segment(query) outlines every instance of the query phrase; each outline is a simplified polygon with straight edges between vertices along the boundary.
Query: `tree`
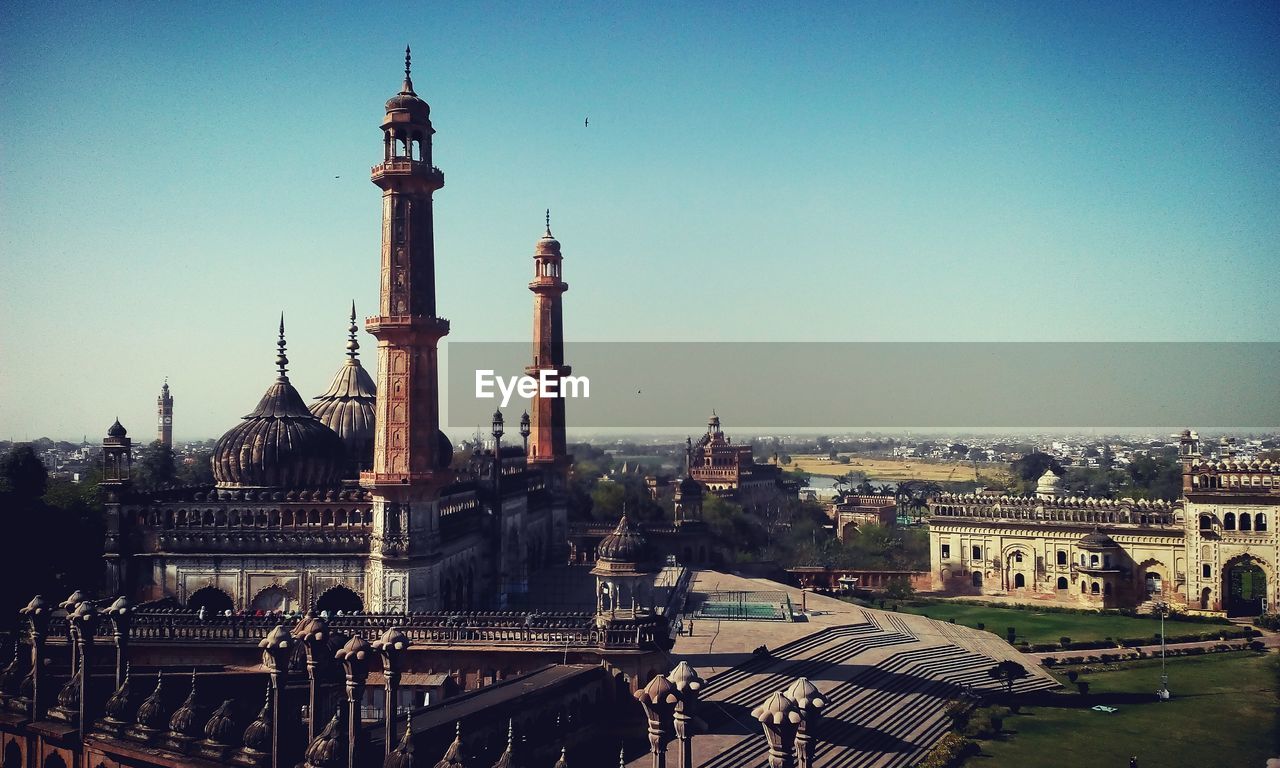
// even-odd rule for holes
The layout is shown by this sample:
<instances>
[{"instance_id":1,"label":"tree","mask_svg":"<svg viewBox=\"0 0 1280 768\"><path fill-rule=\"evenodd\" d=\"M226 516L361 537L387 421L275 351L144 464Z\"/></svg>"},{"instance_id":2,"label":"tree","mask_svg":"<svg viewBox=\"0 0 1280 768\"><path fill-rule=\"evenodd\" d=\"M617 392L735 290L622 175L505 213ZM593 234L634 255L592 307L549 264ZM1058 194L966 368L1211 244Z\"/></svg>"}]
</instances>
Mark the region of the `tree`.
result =
<instances>
[{"instance_id":1,"label":"tree","mask_svg":"<svg viewBox=\"0 0 1280 768\"><path fill-rule=\"evenodd\" d=\"M177 475L172 447L157 440L151 443L135 465L136 473L136 481L141 488L148 489L156 489L174 484Z\"/></svg>"},{"instance_id":2,"label":"tree","mask_svg":"<svg viewBox=\"0 0 1280 768\"><path fill-rule=\"evenodd\" d=\"M897 601L909 599L914 596L915 590L911 583L909 578L905 576L894 576L889 579L886 585L885 594L886 598Z\"/></svg>"},{"instance_id":3,"label":"tree","mask_svg":"<svg viewBox=\"0 0 1280 768\"><path fill-rule=\"evenodd\" d=\"M48 485L48 472L31 444L16 444L0 461L0 498L7 496L12 500L28 501L43 497Z\"/></svg>"},{"instance_id":4,"label":"tree","mask_svg":"<svg viewBox=\"0 0 1280 768\"><path fill-rule=\"evenodd\" d=\"M997 681L1003 681L1006 687L1006 693L1011 695L1014 682L1029 675L1026 669L1016 661L1010 660L1003 660L988 670L988 676Z\"/></svg>"},{"instance_id":5,"label":"tree","mask_svg":"<svg viewBox=\"0 0 1280 768\"><path fill-rule=\"evenodd\" d=\"M1056 474L1061 475L1064 471L1056 458L1043 452L1036 451L1027 454L1011 463L1011 489L1014 493L1023 494L1033 491L1039 478L1048 470L1052 470Z\"/></svg>"}]
</instances>

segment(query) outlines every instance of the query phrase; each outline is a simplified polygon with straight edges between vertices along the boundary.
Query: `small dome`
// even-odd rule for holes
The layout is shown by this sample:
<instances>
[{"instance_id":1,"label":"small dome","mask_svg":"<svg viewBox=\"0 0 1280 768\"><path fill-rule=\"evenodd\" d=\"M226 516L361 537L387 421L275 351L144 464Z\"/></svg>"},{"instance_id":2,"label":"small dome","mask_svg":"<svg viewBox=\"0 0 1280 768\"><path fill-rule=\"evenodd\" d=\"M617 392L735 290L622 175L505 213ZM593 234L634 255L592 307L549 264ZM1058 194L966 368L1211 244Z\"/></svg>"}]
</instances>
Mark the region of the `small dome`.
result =
<instances>
[{"instance_id":1,"label":"small dome","mask_svg":"<svg viewBox=\"0 0 1280 768\"><path fill-rule=\"evenodd\" d=\"M647 541L624 513L614 531L603 539L597 547L598 560L619 563L639 563L644 559L647 549Z\"/></svg>"},{"instance_id":2,"label":"small dome","mask_svg":"<svg viewBox=\"0 0 1280 768\"><path fill-rule=\"evenodd\" d=\"M430 109L428 104L415 93L410 75L411 65L411 53L409 47L406 47L405 66L405 78L400 91L386 102L385 107L389 119L392 112L408 112L412 122L429 122Z\"/></svg>"},{"instance_id":3,"label":"small dome","mask_svg":"<svg viewBox=\"0 0 1280 768\"><path fill-rule=\"evenodd\" d=\"M345 447L348 461L348 477L354 477L359 471L372 467L376 405L376 384L359 361L356 335L355 312L353 304L347 347L347 359L336 373L328 390L316 397L310 408L311 413L340 437Z\"/></svg>"},{"instance_id":4,"label":"small dome","mask_svg":"<svg viewBox=\"0 0 1280 768\"><path fill-rule=\"evenodd\" d=\"M206 739L214 743L228 745L232 744L235 736L234 700L227 698L213 713L203 728Z\"/></svg>"},{"instance_id":5,"label":"small dome","mask_svg":"<svg viewBox=\"0 0 1280 768\"><path fill-rule=\"evenodd\" d=\"M701 484L690 476L686 475L679 480L677 487L677 491L683 496L701 496L703 492L703 488Z\"/></svg>"},{"instance_id":6,"label":"small dome","mask_svg":"<svg viewBox=\"0 0 1280 768\"><path fill-rule=\"evenodd\" d=\"M245 748L256 753L266 753L270 751L272 745L271 726L272 719L271 708L271 689L268 685L265 702L258 715L246 728L242 737L242 742Z\"/></svg>"},{"instance_id":7,"label":"small dome","mask_svg":"<svg viewBox=\"0 0 1280 768\"><path fill-rule=\"evenodd\" d=\"M339 706L323 730L306 749L304 765L307 768L339 768L346 763L346 729L343 716L346 708Z\"/></svg>"},{"instance_id":8,"label":"small dome","mask_svg":"<svg viewBox=\"0 0 1280 768\"><path fill-rule=\"evenodd\" d=\"M193 672L191 688L188 696L179 708L174 712L169 721L169 730L173 733L188 737L197 737L201 732L201 725L199 721L199 706L197 698L196 679Z\"/></svg>"},{"instance_id":9,"label":"small dome","mask_svg":"<svg viewBox=\"0 0 1280 768\"><path fill-rule=\"evenodd\" d=\"M127 436L127 431L121 424L117 418L107 431L107 436L114 438L122 438Z\"/></svg>"},{"instance_id":10,"label":"small dome","mask_svg":"<svg viewBox=\"0 0 1280 768\"><path fill-rule=\"evenodd\" d=\"M130 682L128 670L120 685L107 701L104 707L104 712L107 719L116 722L128 722L130 710Z\"/></svg>"},{"instance_id":11,"label":"small dome","mask_svg":"<svg viewBox=\"0 0 1280 768\"><path fill-rule=\"evenodd\" d=\"M214 478L219 487L277 488L333 485L341 481L346 465L346 450L340 437L311 413L286 375L285 344L282 319L277 362L279 373L277 379L266 391L255 409L239 424L227 431L215 445L212 461Z\"/></svg>"},{"instance_id":12,"label":"small dome","mask_svg":"<svg viewBox=\"0 0 1280 768\"><path fill-rule=\"evenodd\" d=\"M162 673L158 673L156 686L152 693L143 701L136 713L135 722L140 726L153 730L159 730L165 726L165 715L163 705L163 680Z\"/></svg>"},{"instance_id":13,"label":"small dome","mask_svg":"<svg viewBox=\"0 0 1280 768\"><path fill-rule=\"evenodd\" d=\"M536 252L539 254L552 254L559 255L561 252L561 245L559 241L555 239L548 227L544 234L539 240L536 245Z\"/></svg>"},{"instance_id":14,"label":"small dome","mask_svg":"<svg viewBox=\"0 0 1280 768\"><path fill-rule=\"evenodd\" d=\"M1080 548L1088 550L1097 550L1118 548L1119 546L1111 537L1104 533L1100 529L1096 529L1082 538L1076 543Z\"/></svg>"}]
</instances>

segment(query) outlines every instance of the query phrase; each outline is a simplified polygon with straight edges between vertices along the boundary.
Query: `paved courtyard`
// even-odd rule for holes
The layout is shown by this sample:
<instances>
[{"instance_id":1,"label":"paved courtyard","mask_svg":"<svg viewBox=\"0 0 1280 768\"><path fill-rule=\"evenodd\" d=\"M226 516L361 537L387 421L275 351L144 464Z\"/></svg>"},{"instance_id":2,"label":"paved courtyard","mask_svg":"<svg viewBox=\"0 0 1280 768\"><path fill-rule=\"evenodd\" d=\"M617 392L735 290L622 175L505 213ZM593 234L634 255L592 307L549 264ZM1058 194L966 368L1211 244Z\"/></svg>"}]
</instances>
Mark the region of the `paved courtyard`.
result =
<instances>
[{"instance_id":1,"label":"paved courtyard","mask_svg":"<svg viewBox=\"0 0 1280 768\"><path fill-rule=\"evenodd\" d=\"M699 713L709 730L694 739L694 765L707 768L733 768L765 765L766 745L759 724L750 718L750 710L800 676L809 678L832 702L817 730L816 768L903 768L915 762L944 734L949 724L944 711L950 699L967 687L997 691L1001 686L986 673L998 660L1011 659L1023 665L1030 674L1015 684L1015 690L1026 691L1056 687L1058 682L995 635L918 616L862 608L831 598L807 593L766 580L743 578L711 571L699 571L692 586L693 592L736 591L787 591L795 608L808 607L808 622L694 619L694 636L680 636L672 652L672 664L686 659L707 681ZM751 651L763 643L772 651L769 658L753 658ZM668 765L677 764L674 745L668 755ZM638 768L649 759L644 755L630 764Z\"/></svg>"}]
</instances>

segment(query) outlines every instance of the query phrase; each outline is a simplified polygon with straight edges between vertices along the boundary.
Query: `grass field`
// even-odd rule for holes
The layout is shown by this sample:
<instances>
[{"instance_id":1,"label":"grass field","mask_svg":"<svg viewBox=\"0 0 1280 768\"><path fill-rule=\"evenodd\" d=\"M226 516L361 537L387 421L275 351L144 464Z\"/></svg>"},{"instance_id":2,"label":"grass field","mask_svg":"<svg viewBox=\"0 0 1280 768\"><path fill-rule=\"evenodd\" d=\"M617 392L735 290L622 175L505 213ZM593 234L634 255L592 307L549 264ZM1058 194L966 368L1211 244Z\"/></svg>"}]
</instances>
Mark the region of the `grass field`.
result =
<instances>
[{"instance_id":1,"label":"grass field","mask_svg":"<svg viewBox=\"0 0 1280 768\"><path fill-rule=\"evenodd\" d=\"M905 480L922 480L938 482L962 482L975 480L974 466L971 462L909 459L905 460L865 457L850 453L850 462L846 464L829 461L825 455L793 455L789 469L796 469L812 474L837 477L852 471L861 472L874 482L899 482ZM1005 465L979 462L978 470L983 477L1002 482L1008 477L1008 471Z\"/></svg>"},{"instance_id":2,"label":"grass field","mask_svg":"<svg viewBox=\"0 0 1280 768\"><path fill-rule=\"evenodd\" d=\"M1090 695L1062 694L1063 705L1027 707L1004 721L1005 734L998 740L980 742L983 753L966 761L963 768L1059 768L1063 766L1128 766L1130 756L1137 756L1141 767L1262 768L1268 758L1280 754L1280 710L1277 706L1277 668L1280 656L1243 652L1174 659L1167 663L1172 700L1158 703L1152 694L1159 686L1160 665L1158 659L1138 662L1116 669L1082 674L1080 679L1090 682ZM1099 713L1088 708L1098 703L1118 708L1114 713Z\"/></svg>"},{"instance_id":3,"label":"grass field","mask_svg":"<svg viewBox=\"0 0 1280 768\"><path fill-rule=\"evenodd\" d=\"M1016 628L1018 642L1024 640L1033 644L1058 642L1064 635L1075 641L1101 640L1109 637L1117 640L1132 638L1150 638L1160 632L1160 619L1137 618L1111 614L1076 614L971 605L955 602L921 605L900 605L899 611L927 616L946 621L954 618L957 624L976 628L979 623L985 624L985 629L1003 638L1009 626ZM1166 631L1170 636L1212 631L1218 628L1237 628L1228 623L1212 624L1166 620Z\"/></svg>"}]
</instances>

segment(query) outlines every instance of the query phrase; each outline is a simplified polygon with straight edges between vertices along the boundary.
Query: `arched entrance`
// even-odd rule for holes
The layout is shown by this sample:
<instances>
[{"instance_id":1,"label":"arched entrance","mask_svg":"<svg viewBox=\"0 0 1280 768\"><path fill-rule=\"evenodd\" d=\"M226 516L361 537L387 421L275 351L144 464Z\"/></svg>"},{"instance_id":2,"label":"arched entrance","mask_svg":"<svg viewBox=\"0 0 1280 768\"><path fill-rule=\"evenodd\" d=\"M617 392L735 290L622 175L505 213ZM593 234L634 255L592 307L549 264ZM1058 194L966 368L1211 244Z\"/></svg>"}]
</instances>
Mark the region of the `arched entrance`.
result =
<instances>
[{"instance_id":1,"label":"arched entrance","mask_svg":"<svg viewBox=\"0 0 1280 768\"><path fill-rule=\"evenodd\" d=\"M1267 579L1265 573L1256 560L1247 556L1230 564L1224 570L1224 583L1225 606L1228 617L1258 615L1264 612L1267 593Z\"/></svg>"},{"instance_id":2,"label":"arched entrance","mask_svg":"<svg viewBox=\"0 0 1280 768\"><path fill-rule=\"evenodd\" d=\"M21 750L15 741L10 741L7 745L4 751L3 768L22 768L23 763Z\"/></svg>"},{"instance_id":3,"label":"arched entrance","mask_svg":"<svg viewBox=\"0 0 1280 768\"><path fill-rule=\"evenodd\" d=\"M1024 574L1020 573L1016 573L1014 580L1014 588L1024 588L1026 585Z\"/></svg>"},{"instance_id":4,"label":"arched entrance","mask_svg":"<svg viewBox=\"0 0 1280 768\"><path fill-rule=\"evenodd\" d=\"M354 591L342 585L337 585L325 591L316 601L315 610L319 612L328 611L331 616L340 611L345 614L363 610L363 601Z\"/></svg>"},{"instance_id":5,"label":"arched entrance","mask_svg":"<svg viewBox=\"0 0 1280 768\"><path fill-rule=\"evenodd\" d=\"M217 587L207 586L196 591L189 596L186 607L194 611L198 611L203 607L208 614L221 614L227 611L234 610L234 602L231 596Z\"/></svg>"},{"instance_id":6,"label":"arched entrance","mask_svg":"<svg viewBox=\"0 0 1280 768\"><path fill-rule=\"evenodd\" d=\"M273 612L288 612L296 609L296 602L290 593L280 586L272 586L261 591L253 599L249 609L254 611Z\"/></svg>"},{"instance_id":7,"label":"arched entrance","mask_svg":"<svg viewBox=\"0 0 1280 768\"><path fill-rule=\"evenodd\" d=\"M983 577L981 572L972 572L971 582L973 587L981 588L983 583Z\"/></svg>"}]
</instances>

